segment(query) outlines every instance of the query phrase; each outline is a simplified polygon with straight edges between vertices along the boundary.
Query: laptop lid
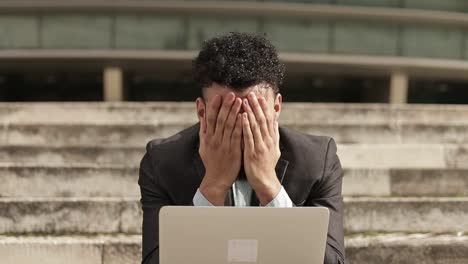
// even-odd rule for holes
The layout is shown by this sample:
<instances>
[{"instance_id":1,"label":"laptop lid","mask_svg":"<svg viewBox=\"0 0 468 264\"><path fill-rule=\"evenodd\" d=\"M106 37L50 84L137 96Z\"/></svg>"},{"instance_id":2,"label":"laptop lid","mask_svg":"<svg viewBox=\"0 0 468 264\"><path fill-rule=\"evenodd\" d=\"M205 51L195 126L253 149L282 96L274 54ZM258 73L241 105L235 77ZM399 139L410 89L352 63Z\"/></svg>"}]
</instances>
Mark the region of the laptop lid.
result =
<instances>
[{"instance_id":1,"label":"laptop lid","mask_svg":"<svg viewBox=\"0 0 468 264\"><path fill-rule=\"evenodd\" d=\"M323 264L329 220L329 212L327 208L321 207L270 208L262 207L204 207L182 206L167 206L160 209L159 222L160 264L203 264L262 263L275 264L294 263Z\"/></svg>"}]
</instances>

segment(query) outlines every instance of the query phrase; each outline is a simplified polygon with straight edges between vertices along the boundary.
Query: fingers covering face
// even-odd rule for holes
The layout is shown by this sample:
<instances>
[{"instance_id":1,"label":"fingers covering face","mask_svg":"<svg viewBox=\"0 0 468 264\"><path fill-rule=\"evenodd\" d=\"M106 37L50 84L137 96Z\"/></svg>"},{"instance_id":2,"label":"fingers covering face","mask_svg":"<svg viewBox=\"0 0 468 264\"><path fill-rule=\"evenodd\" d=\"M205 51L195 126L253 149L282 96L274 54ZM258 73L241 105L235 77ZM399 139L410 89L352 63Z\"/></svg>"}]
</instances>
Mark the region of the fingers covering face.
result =
<instances>
[{"instance_id":1,"label":"fingers covering face","mask_svg":"<svg viewBox=\"0 0 468 264\"><path fill-rule=\"evenodd\" d=\"M265 109L263 109L260 105L259 100L256 95L252 92L248 95L248 101L254 115L256 122L258 125L260 129L261 134L265 137L269 136L270 132L268 128L268 122L266 114L268 113L268 112L265 105ZM252 120L248 120L251 122L252 124Z\"/></svg>"},{"instance_id":2,"label":"fingers covering face","mask_svg":"<svg viewBox=\"0 0 468 264\"><path fill-rule=\"evenodd\" d=\"M269 145L277 140L277 124L268 108L267 102L264 97L257 98L255 94L251 93L244 99L236 98L235 94L231 92L225 96L215 95L207 107L210 111L206 111L206 120L201 120L201 127L206 128L206 136L210 136L219 143L226 142L228 146L234 147L236 144L240 144L243 137L246 149L250 147L253 149L256 144L261 144L265 142ZM242 107L245 113L239 114Z\"/></svg>"},{"instance_id":3,"label":"fingers covering face","mask_svg":"<svg viewBox=\"0 0 468 264\"><path fill-rule=\"evenodd\" d=\"M238 113L236 117L235 127L232 133L231 142L231 149L234 149L240 147L242 136L242 132L243 128L242 123L242 114L240 114Z\"/></svg>"},{"instance_id":4,"label":"fingers covering face","mask_svg":"<svg viewBox=\"0 0 468 264\"><path fill-rule=\"evenodd\" d=\"M271 111L268 111L268 106L265 98L263 97L262 97L258 100L266 119L266 126L270 136L273 137L275 133L275 121Z\"/></svg>"},{"instance_id":5,"label":"fingers covering face","mask_svg":"<svg viewBox=\"0 0 468 264\"><path fill-rule=\"evenodd\" d=\"M246 114L247 113L249 124L250 122L250 128L253 135L253 138L255 142L262 143L263 139L261 129L262 124L260 123L261 121L257 119L249 102L247 99L244 99L244 104Z\"/></svg>"},{"instance_id":6,"label":"fingers covering face","mask_svg":"<svg viewBox=\"0 0 468 264\"><path fill-rule=\"evenodd\" d=\"M233 93L229 93L224 99L219 111L217 118L215 132L215 136L219 138L220 139L222 139L227 119L232 107L232 105L235 99L235 95Z\"/></svg>"},{"instance_id":7,"label":"fingers covering face","mask_svg":"<svg viewBox=\"0 0 468 264\"><path fill-rule=\"evenodd\" d=\"M242 100L240 98L236 98L232 106L224 126L223 139L229 142L231 139L236 128L236 124L239 112L242 104Z\"/></svg>"},{"instance_id":8,"label":"fingers covering face","mask_svg":"<svg viewBox=\"0 0 468 264\"><path fill-rule=\"evenodd\" d=\"M243 112L242 117L243 137L244 141L244 145L245 151L249 152L253 152L255 148L254 139L252 132L251 127L249 120L248 114Z\"/></svg>"},{"instance_id":9,"label":"fingers covering face","mask_svg":"<svg viewBox=\"0 0 468 264\"><path fill-rule=\"evenodd\" d=\"M208 106L209 110L204 112L206 112L206 124L207 130L206 128L206 133L211 136L215 133L216 126L216 122L218 115L219 109L221 105L221 96L217 95L215 95L212 100L210 104Z\"/></svg>"}]
</instances>

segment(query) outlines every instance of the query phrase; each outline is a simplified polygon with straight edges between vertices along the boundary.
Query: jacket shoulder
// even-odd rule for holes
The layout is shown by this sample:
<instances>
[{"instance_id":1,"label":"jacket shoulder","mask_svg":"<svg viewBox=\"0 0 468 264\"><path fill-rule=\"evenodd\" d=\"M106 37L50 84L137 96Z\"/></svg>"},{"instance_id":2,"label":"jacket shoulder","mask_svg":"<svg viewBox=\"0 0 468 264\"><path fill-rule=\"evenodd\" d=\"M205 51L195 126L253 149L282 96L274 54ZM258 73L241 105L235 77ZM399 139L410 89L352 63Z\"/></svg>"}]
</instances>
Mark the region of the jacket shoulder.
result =
<instances>
[{"instance_id":1,"label":"jacket shoulder","mask_svg":"<svg viewBox=\"0 0 468 264\"><path fill-rule=\"evenodd\" d=\"M281 132L281 138L284 138L286 142L293 148L302 151L317 153L323 153L327 151L333 144L336 149L336 144L334 140L331 136L310 134L298 131L294 129L288 128L283 127Z\"/></svg>"},{"instance_id":2,"label":"jacket shoulder","mask_svg":"<svg viewBox=\"0 0 468 264\"><path fill-rule=\"evenodd\" d=\"M180 131L175 134L165 138L158 138L150 140L146 145L146 150L148 154L154 158L158 156L158 160L164 159L165 160L174 160L175 157L178 161L185 156L193 156L193 151L196 147L198 143L198 139L199 123L192 126Z\"/></svg>"},{"instance_id":3,"label":"jacket shoulder","mask_svg":"<svg viewBox=\"0 0 468 264\"><path fill-rule=\"evenodd\" d=\"M283 144L284 150L284 159L289 160L289 166L293 174L302 175L301 177L310 177L314 181L319 180L323 175L330 157L336 155L336 145L333 138L329 136L314 135L301 132L288 128L284 128L280 130L280 140Z\"/></svg>"}]
</instances>

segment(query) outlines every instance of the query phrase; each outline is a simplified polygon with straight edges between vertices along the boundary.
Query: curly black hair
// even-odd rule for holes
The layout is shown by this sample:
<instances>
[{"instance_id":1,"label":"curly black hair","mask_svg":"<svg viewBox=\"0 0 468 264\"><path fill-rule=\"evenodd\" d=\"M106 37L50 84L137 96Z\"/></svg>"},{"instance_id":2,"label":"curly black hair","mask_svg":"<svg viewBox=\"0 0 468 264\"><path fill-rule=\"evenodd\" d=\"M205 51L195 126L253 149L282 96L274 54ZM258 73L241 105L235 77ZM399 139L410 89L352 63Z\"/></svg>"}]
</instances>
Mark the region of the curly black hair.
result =
<instances>
[{"instance_id":1,"label":"curly black hair","mask_svg":"<svg viewBox=\"0 0 468 264\"><path fill-rule=\"evenodd\" d=\"M283 81L285 66L279 60L277 52L274 46L263 36L245 33L233 32L226 35L217 37L204 41L200 52L193 62L193 73L195 81L199 86L199 88L205 88L215 83L226 86L234 90L241 91L251 86L263 83L269 84L275 93L278 93Z\"/></svg>"}]
</instances>

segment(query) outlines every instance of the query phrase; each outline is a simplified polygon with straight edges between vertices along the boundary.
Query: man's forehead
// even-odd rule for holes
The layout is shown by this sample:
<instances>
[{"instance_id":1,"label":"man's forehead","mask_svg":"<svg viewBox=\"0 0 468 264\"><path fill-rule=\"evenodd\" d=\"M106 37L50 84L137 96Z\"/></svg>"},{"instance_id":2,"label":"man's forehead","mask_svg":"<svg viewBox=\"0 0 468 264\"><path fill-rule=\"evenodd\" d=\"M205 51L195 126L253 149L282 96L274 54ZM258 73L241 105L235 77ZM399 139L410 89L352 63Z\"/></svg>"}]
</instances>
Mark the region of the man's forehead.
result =
<instances>
[{"instance_id":1,"label":"man's forehead","mask_svg":"<svg viewBox=\"0 0 468 264\"><path fill-rule=\"evenodd\" d=\"M247 96L250 92L254 92L257 96L260 96L267 97L269 92L273 91L269 84L262 83L251 86L244 89L241 90L243 91L238 91L230 88L226 86L218 85L220 84L213 83L211 86L204 89L205 96L208 100L216 94L218 94L224 97L225 96L229 93L232 92L236 95L236 97L242 98L247 97Z\"/></svg>"}]
</instances>

